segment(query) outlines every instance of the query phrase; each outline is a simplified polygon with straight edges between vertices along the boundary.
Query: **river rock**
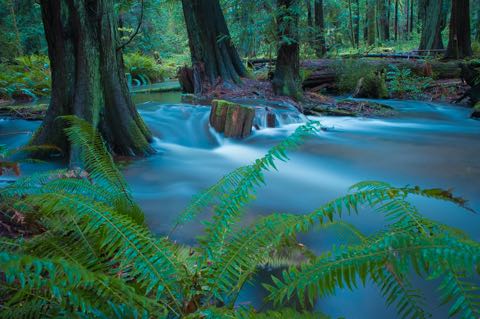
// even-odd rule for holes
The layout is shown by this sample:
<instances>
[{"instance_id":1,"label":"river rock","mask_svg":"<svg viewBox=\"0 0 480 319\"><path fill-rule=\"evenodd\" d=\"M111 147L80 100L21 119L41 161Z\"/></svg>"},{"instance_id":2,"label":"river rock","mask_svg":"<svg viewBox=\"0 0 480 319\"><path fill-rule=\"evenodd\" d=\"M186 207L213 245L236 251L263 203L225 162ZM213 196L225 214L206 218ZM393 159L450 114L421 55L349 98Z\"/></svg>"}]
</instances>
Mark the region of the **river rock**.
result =
<instances>
[{"instance_id":1,"label":"river rock","mask_svg":"<svg viewBox=\"0 0 480 319\"><path fill-rule=\"evenodd\" d=\"M244 138L250 135L252 131L253 122L255 115L255 109L252 107L222 100L214 100L212 103L212 107L210 115L210 124L218 133L224 133L225 137L238 138Z\"/></svg>"},{"instance_id":2,"label":"river rock","mask_svg":"<svg viewBox=\"0 0 480 319\"><path fill-rule=\"evenodd\" d=\"M479 102L477 103L476 103L473 109L474 110L471 116L472 118L476 119L480 119L480 102Z\"/></svg>"}]
</instances>

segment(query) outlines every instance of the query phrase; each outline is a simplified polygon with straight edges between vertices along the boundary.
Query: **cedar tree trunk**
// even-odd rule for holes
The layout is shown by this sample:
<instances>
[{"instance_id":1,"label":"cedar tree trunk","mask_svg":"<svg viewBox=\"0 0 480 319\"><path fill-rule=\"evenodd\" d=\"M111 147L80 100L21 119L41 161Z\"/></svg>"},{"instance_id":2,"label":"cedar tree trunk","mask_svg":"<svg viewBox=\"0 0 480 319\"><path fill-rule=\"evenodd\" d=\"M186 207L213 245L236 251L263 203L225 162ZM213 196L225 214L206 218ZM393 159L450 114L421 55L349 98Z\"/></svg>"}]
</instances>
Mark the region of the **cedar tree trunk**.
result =
<instances>
[{"instance_id":1,"label":"cedar tree trunk","mask_svg":"<svg viewBox=\"0 0 480 319\"><path fill-rule=\"evenodd\" d=\"M419 50L435 50L444 49L444 45L442 39L442 32L446 25L446 19L443 7L443 0L420 0L419 7L419 15L422 22L422 27L421 40Z\"/></svg>"},{"instance_id":2,"label":"cedar tree trunk","mask_svg":"<svg viewBox=\"0 0 480 319\"><path fill-rule=\"evenodd\" d=\"M315 25L315 29L317 41L316 50L317 57L321 58L326 54L327 50L326 46L325 33L324 5L323 0L315 0L314 7Z\"/></svg>"},{"instance_id":3,"label":"cedar tree trunk","mask_svg":"<svg viewBox=\"0 0 480 319\"><path fill-rule=\"evenodd\" d=\"M89 122L98 129L111 152L115 154L128 155L144 155L154 152L149 144L152 140L151 134L138 113L129 94L123 66L122 52L117 49L117 18L114 12L114 0L40 0L42 15L47 42L52 74L52 93L49 108L42 125L33 137L32 144L37 145L49 144L58 146L70 155L70 160L75 162L77 154L71 148L63 131L64 122L56 118L66 115L75 115Z\"/></svg>"},{"instance_id":4,"label":"cedar tree trunk","mask_svg":"<svg viewBox=\"0 0 480 319\"><path fill-rule=\"evenodd\" d=\"M300 49L298 39L298 21L299 23L298 11L296 7L298 0L278 0L278 15L277 19L278 23L278 37L280 41L280 46L278 52L274 76L272 81L274 92L279 95L291 97L295 99L300 99L302 95L301 87L300 68Z\"/></svg>"},{"instance_id":5,"label":"cedar tree trunk","mask_svg":"<svg viewBox=\"0 0 480 319\"><path fill-rule=\"evenodd\" d=\"M450 22L450 26L449 41L446 56L447 58L460 59L471 56L473 55L471 43L470 11L470 5L469 0L452 0L452 8Z\"/></svg>"},{"instance_id":6,"label":"cedar tree trunk","mask_svg":"<svg viewBox=\"0 0 480 319\"><path fill-rule=\"evenodd\" d=\"M227 83L236 84L240 83L242 77L246 77L246 69L241 60L237 51L232 43L230 34L220 5L219 0L182 0L184 15L188 33L191 56L194 73L194 85L196 94L200 94L206 91L210 87L222 81Z\"/></svg>"}]
</instances>

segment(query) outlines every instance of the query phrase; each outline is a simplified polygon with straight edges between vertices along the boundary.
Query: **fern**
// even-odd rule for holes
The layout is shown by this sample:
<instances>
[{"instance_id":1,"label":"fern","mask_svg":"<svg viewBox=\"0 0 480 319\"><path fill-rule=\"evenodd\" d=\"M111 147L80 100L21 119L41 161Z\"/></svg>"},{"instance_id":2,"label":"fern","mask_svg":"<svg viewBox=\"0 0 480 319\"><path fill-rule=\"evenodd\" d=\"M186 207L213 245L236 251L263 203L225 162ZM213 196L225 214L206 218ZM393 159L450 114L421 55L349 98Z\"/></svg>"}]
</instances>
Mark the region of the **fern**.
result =
<instances>
[{"instance_id":1,"label":"fern","mask_svg":"<svg viewBox=\"0 0 480 319\"><path fill-rule=\"evenodd\" d=\"M228 235L231 225L236 222L241 215L243 206L251 200L255 189L261 185L265 184L263 171L273 170L277 169L275 163L276 160L284 161L288 160L287 151L297 148L307 137L319 131L320 124L317 122L312 122L300 127L286 140L273 148L262 158L255 161L255 163L249 166L244 169L242 178L231 192L222 196L220 204L215 207L215 213L211 222L206 223L205 239L201 241L201 246L206 250L206 255L212 258L222 254L226 236Z\"/></svg>"},{"instance_id":2,"label":"fern","mask_svg":"<svg viewBox=\"0 0 480 319\"><path fill-rule=\"evenodd\" d=\"M467 280L462 274L451 271L448 271L444 276L444 278L439 288L442 293L442 302L445 303L452 302L453 304L450 309L449 316L452 317L457 315L461 318L470 319L475 319L480 317L480 287L476 284Z\"/></svg>"}]
</instances>

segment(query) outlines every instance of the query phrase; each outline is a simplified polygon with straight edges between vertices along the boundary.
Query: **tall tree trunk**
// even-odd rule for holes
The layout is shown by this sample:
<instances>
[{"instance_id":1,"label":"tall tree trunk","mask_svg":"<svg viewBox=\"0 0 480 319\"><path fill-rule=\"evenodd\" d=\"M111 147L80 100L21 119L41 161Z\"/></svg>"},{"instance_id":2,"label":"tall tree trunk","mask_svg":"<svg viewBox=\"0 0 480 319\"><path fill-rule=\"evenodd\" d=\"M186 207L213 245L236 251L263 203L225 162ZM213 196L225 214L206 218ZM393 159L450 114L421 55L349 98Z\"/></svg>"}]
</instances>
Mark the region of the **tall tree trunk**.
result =
<instances>
[{"instance_id":1,"label":"tall tree trunk","mask_svg":"<svg viewBox=\"0 0 480 319\"><path fill-rule=\"evenodd\" d=\"M459 59L471 56L473 55L471 44L470 8L470 4L469 0L452 0L452 6L450 22L450 28L448 48L447 47L446 57L449 58Z\"/></svg>"},{"instance_id":2,"label":"tall tree trunk","mask_svg":"<svg viewBox=\"0 0 480 319\"><path fill-rule=\"evenodd\" d=\"M278 0L278 15L277 19L278 23L278 37L280 40L280 45L277 56L276 67L272 83L274 92L279 95L291 97L295 99L300 99L302 95L300 72L300 51L298 33L298 24L299 20L298 11L298 0Z\"/></svg>"},{"instance_id":3,"label":"tall tree trunk","mask_svg":"<svg viewBox=\"0 0 480 319\"><path fill-rule=\"evenodd\" d=\"M17 19L15 9L15 4L13 0L9 1L10 12L12 19L12 23L15 34L16 43L17 51L17 56L19 56L23 55L23 49L21 40L20 36L20 32L18 28Z\"/></svg>"},{"instance_id":4,"label":"tall tree trunk","mask_svg":"<svg viewBox=\"0 0 480 319\"><path fill-rule=\"evenodd\" d=\"M410 11L410 1L408 0L406 0L405 8L404 9L406 18L405 25L405 38L408 39L408 37L410 30L410 15L409 17Z\"/></svg>"},{"instance_id":5,"label":"tall tree trunk","mask_svg":"<svg viewBox=\"0 0 480 319\"><path fill-rule=\"evenodd\" d=\"M368 29L367 36L367 44L371 46L371 45L375 45L376 39L376 9L375 0L369 0L367 4L367 31Z\"/></svg>"},{"instance_id":6,"label":"tall tree trunk","mask_svg":"<svg viewBox=\"0 0 480 319\"><path fill-rule=\"evenodd\" d=\"M194 73L195 93L200 94L204 92L211 86L220 81L235 84L241 83L241 77L246 76L246 70L231 40L231 36L218 0L182 0L184 14L188 33L191 56Z\"/></svg>"},{"instance_id":7,"label":"tall tree trunk","mask_svg":"<svg viewBox=\"0 0 480 319\"><path fill-rule=\"evenodd\" d=\"M355 43L354 26L353 15L352 4L352 0L348 0L349 19L350 38L351 43L352 47L355 47Z\"/></svg>"},{"instance_id":8,"label":"tall tree trunk","mask_svg":"<svg viewBox=\"0 0 480 319\"><path fill-rule=\"evenodd\" d=\"M117 18L114 12L114 0L41 0L40 2L52 73L52 94L49 108L42 125L33 138L32 143L37 145L44 144L57 145L70 155L70 161L76 161L78 153L70 147L63 132L64 123L56 118L66 115L74 115L86 120L99 130L112 153L126 155L144 155L154 151L149 144L152 140L151 134L138 113L129 94L123 66L122 52L117 49Z\"/></svg>"},{"instance_id":9,"label":"tall tree trunk","mask_svg":"<svg viewBox=\"0 0 480 319\"><path fill-rule=\"evenodd\" d=\"M415 0L410 0L410 31L409 29L410 35L413 33L414 27L414 14Z\"/></svg>"},{"instance_id":10,"label":"tall tree trunk","mask_svg":"<svg viewBox=\"0 0 480 319\"><path fill-rule=\"evenodd\" d=\"M442 32L446 25L446 19L443 7L443 0L420 0L419 5L419 17L422 22L422 32L419 50L435 50L444 49L444 46L442 38Z\"/></svg>"},{"instance_id":11,"label":"tall tree trunk","mask_svg":"<svg viewBox=\"0 0 480 319\"><path fill-rule=\"evenodd\" d=\"M394 22L394 37L395 41L398 41L399 27L399 0L395 0L395 5Z\"/></svg>"},{"instance_id":12,"label":"tall tree trunk","mask_svg":"<svg viewBox=\"0 0 480 319\"><path fill-rule=\"evenodd\" d=\"M325 28L324 9L324 5L323 0L315 0L314 5L315 26L315 30L317 37L317 41L316 52L318 57L323 57L327 52L325 36Z\"/></svg>"},{"instance_id":13,"label":"tall tree trunk","mask_svg":"<svg viewBox=\"0 0 480 319\"><path fill-rule=\"evenodd\" d=\"M360 15L360 4L359 0L356 0L355 13L354 23L355 25L355 32L354 32L356 47L359 48L360 42L360 20L361 22Z\"/></svg>"},{"instance_id":14,"label":"tall tree trunk","mask_svg":"<svg viewBox=\"0 0 480 319\"><path fill-rule=\"evenodd\" d=\"M480 0L475 0L476 14L476 35L475 39L480 42Z\"/></svg>"},{"instance_id":15,"label":"tall tree trunk","mask_svg":"<svg viewBox=\"0 0 480 319\"><path fill-rule=\"evenodd\" d=\"M379 0L378 4L379 25L379 31L381 40L386 41L390 40L390 31L388 15L387 4L386 0Z\"/></svg>"}]
</instances>

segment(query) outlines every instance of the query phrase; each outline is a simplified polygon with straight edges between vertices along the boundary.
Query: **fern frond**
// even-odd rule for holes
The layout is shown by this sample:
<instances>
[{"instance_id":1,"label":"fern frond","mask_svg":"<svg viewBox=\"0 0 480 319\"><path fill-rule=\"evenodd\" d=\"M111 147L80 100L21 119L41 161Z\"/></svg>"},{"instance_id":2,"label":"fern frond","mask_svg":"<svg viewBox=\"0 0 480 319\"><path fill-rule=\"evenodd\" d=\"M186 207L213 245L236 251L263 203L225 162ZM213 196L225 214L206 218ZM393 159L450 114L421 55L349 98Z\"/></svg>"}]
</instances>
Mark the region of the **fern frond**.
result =
<instances>
[{"instance_id":1,"label":"fern frond","mask_svg":"<svg viewBox=\"0 0 480 319\"><path fill-rule=\"evenodd\" d=\"M307 296L312 304L313 297L333 294L337 287L345 286L351 289L357 285L358 277L364 284L368 276L374 277L387 265L392 265L396 273L403 274L409 270L408 264L413 263L423 266L425 272L437 271L443 269L461 270L472 274L474 269L479 266L480 258L480 244L447 236L441 236L430 238L408 234L401 232L387 234L375 242L357 246L342 247L320 257L310 265L305 265L297 269L293 268L283 273L282 280L273 277L274 286L265 285L270 292L269 299L278 303L290 298L295 291L300 302Z\"/></svg>"},{"instance_id":2,"label":"fern frond","mask_svg":"<svg viewBox=\"0 0 480 319\"><path fill-rule=\"evenodd\" d=\"M175 259L173 245L166 240L153 238L149 231L133 222L126 216L116 213L109 207L97 202L93 202L88 198L83 198L77 195L57 193L46 193L27 197L26 201L35 206L46 216L52 215L56 217L69 215L81 217L85 223L81 231L87 236L98 233L104 234L101 239L102 250L106 257L119 262L118 269L136 280L145 290L147 294L153 293L158 300L166 296L173 303L177 310L171 310L179 312L180 306L177 284L178 277L182 275L180 268Z\"/></svg>"},{"instance_id":3,"label":"fern frond","mask_svg":"<svg viewBox=\"0 0 480 319\"><path fill-rule=\"evenodd\" d=\"M449 317L457 316L463 319L475 319L480 318L480 286L471 281L467 280L464 275L461 275L452 271L448 271L445 275L439 288L442 293L442 297L441 298L443 303L452 303L449 313Z\"/></svg>"},{"instance_id":4,"label":"fern frond","mask_svg":"<svg viewBox=\"0 0 480 319\"><path fill-rule=\"evenodd\" d=\"M109 301L120 305L128 305L132 312L143 312L144 308L153 312L160 310L159 304L140 295L132 288L119 279L90 271L78 266L70 264L62 259L48 259L32 257L27 255L20 255L5 253L0 253L0 267L5 278L4 290L8 285L13 294L6 307L14 307L17 300L24 300L20 296L27 294L46 303L59 306L63 309L81 309L82 313L95 315L96 313L105 311L107 316L110 311L109 306Z\"/></svg>"},{"instance_id":5,"label":"fern frond","mask_svg":"<svg viewBox=\"0 0 480 319\"><path fill-rule=\"evenodd\" d=\"M80 157L83 164L90 177L99 184L106 183L105 187L111 189L111 193L117 195L117 201L121 201L123 204L127 203L130 207L118 211L129 216L139 224L143 224L144 220L144 216L140 209L133 200L128 186L123 176L117 168L100 135L87 121L74 116L65 116L60 118L66 121L71 125L65 131L72 145L80 148Z\"/></svg>"},{"instance_id":6,"label":"fern frond","mask_svg":"<svg viewBox=\"0 0 480 319\"><path fill-rule=\"evenodd\" d=\"M249 309L242 309L238 310L237 318L240 319L282 319L286 318L297 319L329 319L330 317L318 312L298 312L293 309L287 309L273 310L265 312L257 312L253 310Z\"/></svg>"},{"instance_id":7,"label":"fern frond","mask_svg":"<svg viewBox=\"0 0 480 319\"><path fill-rule=\"evenodd\" d=\"M229 241L224 248L224 253L217 258L207 270L208 283L211 291L210 295L228 304L236 299L236 295L240 290L245 282L261 264L265 263L273 248L277 247L285 236L284 235L283 229L290 227L298 222L299 216L284 214L274 214L264 218L254 225L235 234ZM229 300L232 295L234 298Z\"/></svg>"},{"instance_id":8,"label":"fern frond","mask_svg":"<svg viewBox=\"0 0 480 319\"><path fill-rule=\"evenodd\" d=\"M414 206L407 202L406 199L409 195L416 195L451 202L462 207L469 210L463 199L453 196L450 192L437 189L422 189L418 187L396 187L386 183L378 182L363 182L352 187L353 192L329 202L305 216L301 223L290 231L298 231L307 232L314 225L319 224L323 224L334 221L338 218L342 218L344 214L349 215L358 214L361 207L365 206L373 208L378 212L385 216L388 221L393 222L416 222L420 231L422 228L421 221L422 217Z\"/></svg>"},{"instance_id":9,"label":"fern frond","mask_svg":"<svg viewBox=\"0 0 480 319\"><path fill-rule=\"evenodd\" d=\"M241 167L237 169L221 178L218 182L204 191L194 196L188 206L180 215L177 220L175 228L192 220L208 207L212 207L224 194L231 192L231 190L237 187L241 181L246 171L246 167Z\"/></svg>"},{"instance_id":10,"label":"fern frond","mask_svg":"<svg viewBox=\"0 0 480 319\"><path fill-rule=\"evenodd\" d=\"M231 192L222 197L219 205L215 207L215 212L211 222L206 222L205 237L201 242L201 246L206 250L206 256L213 258L223 253L223 245L233 223L237 221L240 216L243 208L252 198L256 188L265 184L264 177L264 171L276 170L275 160L288 161L287 151L294 149L301 145L307 137L311 136L319 131L320 123L316 122L310 122L300 127L289 137L283 142L269 150L267 154L262 158L256 160L252 165L245 167L242 178Z\"/></svg>"},{"instance_id":11,"label":"fern frond","mask_svg":"<svg viewBox=\"0 0 480 319\"><path fill-rule=\"evenodd\" d=\"M373 282L380 288L382 294L385 299L388 306L394 305L400 318L413 318L422 319L431 317L431 315L423 309L426 303L424 298L422 295L420 290L413 288L407 276L397 274L393 268L387 265L376 274L371 272Z\"/></svg>"}]
</instances>

